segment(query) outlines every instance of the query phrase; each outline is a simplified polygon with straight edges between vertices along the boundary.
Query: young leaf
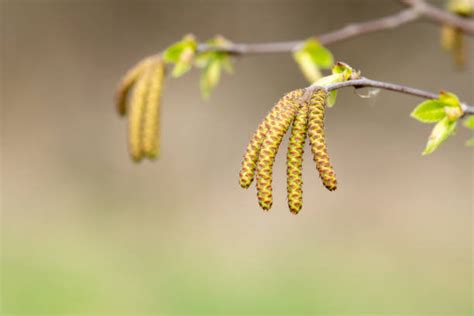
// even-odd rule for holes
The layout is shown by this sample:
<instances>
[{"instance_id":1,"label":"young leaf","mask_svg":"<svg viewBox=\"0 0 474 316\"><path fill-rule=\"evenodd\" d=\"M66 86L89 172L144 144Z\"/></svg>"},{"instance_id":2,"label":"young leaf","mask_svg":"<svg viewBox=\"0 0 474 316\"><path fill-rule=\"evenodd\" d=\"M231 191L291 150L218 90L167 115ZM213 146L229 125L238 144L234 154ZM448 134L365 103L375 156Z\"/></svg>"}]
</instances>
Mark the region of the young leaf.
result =
<instances>
[{"instance_id":1,"label":"young leaf","mask_svg":"<svg viewBox=\"0 0 474 316\"><path fill-rule=\"evenodd\" d=\"M303 44L301 48L294 52L293 56L295 61L296 61L304 75L309 82L314 82L320 78L321 78L321 74L320 69L327 69L331 67L334 63L334 59L331 52L323 46L322 46L318 40L314 38L310 38Z\"/></svg>"},{"instance_id":2,"label":"young leaf","mask_svg":"<svg viewBox=\"0 0 474 316\"><path fill-rule=\"evenodd\" d=\"M459 99L458 98L455 94L449 92L443 91L441 91L439 95L439 96L438 100L443 103L447 106L449 106L461 108Z\"/></svg>"},{"instance_id":3,"label":"young leaf","mask_svg":"<svg viewBox=\"0 0 474 316\"><path fill-rule=\"evenodd\" d=\"M446 113L444 109L446 104L440 102L436 100L428 100L421 103L414 109L410 115L415 119L421 122L426 123L430 123L437 122L441 120L446 117Z\"/></svg>"},{"instance_id":4,"label":"young leaf","mask_svg":"<svg viewBox=\"0 0 474 316\"><path fill-rule=\"evenodd\" d=\"M314 62L311 56L308 52L304 51L298 51L294 53L294 59L297 63L299 65L300 69L307 80L311 83L316 81L321 78L322 75L318 65Z\"/></svg>"},{"instance_id":5,"label":"young leaf","mask_svg":"<svg viewBox=\"0 0 474 316\"><path fill-rule=\"evenodd\" d=\"M449 118L445 117L435 125L430 135L425 149L422 154L425 155L431 154L435 150L451 135L452 135L455 130L457 122L449 120Z\"/></svg>"},{"instance_id":6,"label":"young leaf","mask_svg":"<svg viewBox=\"0 0 474 316\"><path fill-rule=\"evenodd\" d=\"M463 124L466 128L473 129L474 129L474 115L470 115L464 120Z\"/></svg>"},{"instance_id":7,"label":"young leaf","mask_svg":"<svg viewBox=\"0 0 474 316\"><path fill-rule=\"evenodd\" d=\"M172 72L172 76L176 78L181 76L191 69L193 61L197 48L197 43L195 38L191 35L186 35L181 41L174 44L164 51L163 55L163 59L168 63L173 63L175 64L174 68Z\"/></svg>"},{"instance_id":8,"label":"young leaf","mask_svg":"<svg viewBox=\"0 0 474 316\"><path fill-rule=\"evenodd\" d=\"M200 84L201 92L204 98L209 98L211 92L215 86L216 86L220 79L220 75L222 67L222 60L217 58L213 58L203 70L201 75Z\"/></svg>"}]
</instances>

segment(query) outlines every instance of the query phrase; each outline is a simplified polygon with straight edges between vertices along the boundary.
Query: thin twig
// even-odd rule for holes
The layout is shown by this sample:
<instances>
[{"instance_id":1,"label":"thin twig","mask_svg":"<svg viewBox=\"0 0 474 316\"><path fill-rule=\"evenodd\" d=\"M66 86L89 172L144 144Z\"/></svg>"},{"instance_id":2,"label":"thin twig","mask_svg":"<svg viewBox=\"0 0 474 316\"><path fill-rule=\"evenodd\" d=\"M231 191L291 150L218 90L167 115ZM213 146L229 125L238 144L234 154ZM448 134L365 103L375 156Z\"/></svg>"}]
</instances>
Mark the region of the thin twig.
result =
<instances>
[{"instance_id":1,"label":"thin twig","mask_svg":"<svg viewBox=\"0 0 474 316\"><path fill-rule=\"evenodd\" d=\"M419 97L426 99L436 99L440 96L434 93L402 85L379 81L368 79L363 77L363 78L341 82L328 85L324 87L318 86L313 84L306 89L309 91L313 91L319 89L324 89L329 92L329 91L338 90L338 89L351 86L357 88L369 87L378 88ZM474 106L469 105L465 103L461 103L461 107L463 110L464 114L474 114Z\"/></svg>"},{"instance_id":2,"label":"thin twig","mask_svg":"<svg viewBox=\"0 0 474 316\"><path fill-rule=\"evenodd\" d=\"M439 24L446 24L454 26L459 29L468 34L474 35L474 21L471 19L467 19L456 15L438 8L434 6L429 4L423 0L398 0L402 3L414 9L418 12L420 16L425 18L430 21Z\"/></svg>"},{"instance_id":3,"label":"thin twig","mask_svg":"<svg viewBox=\"0 0 474 316\"><path fill-rule=\"evenodd\" d=\"M409 7L394 14L388 16L365 22L356 23L350 24L334 31L314 36L324 45L326 45L362 35L394 28L417 20L422 17L438 24L446 24L455 26L467 34L474 35L474 21L460 17L454 14L444 11L429 4L422 0L398 0ZM219 51L237 55L284 53L292 52L298 49L305 42L305 40L294 41L259 43L252 44L248 43L233 43L229 44L224 47L215 47L204 44L198 45L198 51L202 52L207 51Z\"/></svg>"},{"instance_id":4,"label":"thin twig","mask_svg":"<svg viewBox=\"0 0 474 316\"><path fill-rule=\"evenodd\" d=\"M391 15L370 21L350 24L340 29L330 32L322 34L316 37L323 45L327 45L361 35L384 30L391 29L416 20L419 16L416 8L409 8ZM200 52L207 51L220 51L236 55L282 53L293 52L304 44L305 40L298 41L276 42L250 44L240 43L233 43L223 47L213 47L206 44L201 44L197 47Z\"/></svg>"}]
</instances>

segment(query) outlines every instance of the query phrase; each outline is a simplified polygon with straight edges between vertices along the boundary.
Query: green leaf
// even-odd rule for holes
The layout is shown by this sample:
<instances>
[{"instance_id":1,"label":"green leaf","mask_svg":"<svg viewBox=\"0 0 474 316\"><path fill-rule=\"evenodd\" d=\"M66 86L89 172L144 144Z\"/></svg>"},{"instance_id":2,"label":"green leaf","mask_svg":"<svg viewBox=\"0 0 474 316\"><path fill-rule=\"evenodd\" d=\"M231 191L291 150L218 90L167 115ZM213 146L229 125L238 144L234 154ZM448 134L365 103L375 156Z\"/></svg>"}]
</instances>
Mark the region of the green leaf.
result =
<instances>
[{"instance_id":1,"label":"green leaf","mask_svg":"<svg viewBox=\"0 0 474 316\"><path fill-rule=\"evenodd\" d=\"M326 86L335 83L344 81L344 78L345 74L343 73L334 73L334 74L326 76L316 81L315 85L322 86ZM332 90L334 91L329 92L328 97L327 95L326 105L331 108L335 103L337 95L337 90Z\"/></svg>"},{"instance_id":2,"label":"green leaf","mask_svg":"<svg viewBox=\"0 0 474 316\"><path fill-rule=\"evenodd\" d=\"M459 99L458 98L455 94L449 92L443 91L441 91L439 95L439 96L438 100L443 103L447 106L449 106L461 108Z\"/></svg>"},{"instance_id":3,"label":"green leaf","mask_svg":"<svg viewBox=\"0 0 474 316\"><path fill-rule=\"evenodd\" d=\"M322 77L322 75L318 65L314 62L311 56L308 52L304 51L298 51L293 54L294 59L297 63L299 65L300 69L307 80L311 83L315 82L316 81Z\"/></svg>"},{"instance_id":4,"label":"green leaf","mask_svg":"<svg viewBox=\"0 0 474 316\"><path fill-rule=\"evenodd\" d=\"M435 150L451 135L454 133L456 126L457 122L449 120L449 118L445 117L435 125L430 135L425 149L422 154L425 155L431 154Z\"/></svg>"},{"instance_id":5,"label":"green leaf","mask_svg":"<svg viewBox=\"0 0 474 316\"><path fill-rule=\"evenodd\" d=\"M201 92L204 98L209 98L211 92L215 87L219 81L222 67L222 63L221 60L216 58L211 60L208 64L203 70L201 75L200 84Z\"/></svg>"},{"instance_id":6,"label":"green leaf","mask_svg":"<svg viewBox=\"0 0 474 316\"><path fill-rule=\"evenodd\" d=\"M343 81L349 80L351 77L353 73L357 74L357 77L360 77L360 73L355 72L355 71L352 67L345 63L341 62L337 62L332 68L332 73L335 74L343 74Z\"/></svg>"},{"instance_id":7,"label":"green leaf","mask_svg":"<svg viewBox=\"0 0 474 316\"><path fill-rule=\"evenodd\" d=\"M197 43L195 38L191 35L186 35L181 41L176 43L172 45L164 51L163 56L165 62L170 63L174 63L175 66L172 72L172 76L176 78L182 76L191 69L193 61L197 48Z\"/></svg>"},{"instance_id":8,"label":"green leaf","mask_svg":"<svg viewBox=\"0 0 474 316\"><path fill-rule=\"evenodd\" d=\"M430 123L437 122L441 120L446 117L446 113L444 109L445 108L445 104L436 100L428 100L421 103L414 109L410 115L415 119L421 122L426 123Z\"/></svg>"},{"instance_id":9,"label":"green leaf","mask_svg":"<svg viewBox=\"0 0 474 316\"><path fill-rule=\"evenodd\" d=\"M463 124L466 128L473 129L474 129L474 115L470 115L464 120Z\"/></svg>"},{"instance_id":10,"label":"green leaf","mask_svg":"<svg viewBox=\"0 0 474 316\"><path fill-rule=\"evenodd\" d=\"M333 55L330 51L320 44L320 42L314 38L311 38L303 43L302 47L293 53L294 60L296 61L304 75L307 80L312 83L322 77L320 69L328 69L333 65L334 61Z\"/></svg>"}]
</instances>

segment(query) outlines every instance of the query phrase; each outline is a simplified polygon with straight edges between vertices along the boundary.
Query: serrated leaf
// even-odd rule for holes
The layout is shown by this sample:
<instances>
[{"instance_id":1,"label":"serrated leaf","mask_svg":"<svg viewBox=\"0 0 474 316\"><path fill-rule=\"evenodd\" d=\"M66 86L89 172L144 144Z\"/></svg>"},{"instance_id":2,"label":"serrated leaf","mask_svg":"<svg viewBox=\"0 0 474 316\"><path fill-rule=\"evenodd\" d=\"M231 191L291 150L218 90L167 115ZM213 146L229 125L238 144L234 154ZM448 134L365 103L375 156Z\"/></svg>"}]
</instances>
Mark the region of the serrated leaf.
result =
<instances>
[{"instance_id":1,"label":"serrated leaf","mask_svg":"<svg viewBox=\"0 0 474 316\"><path fill-rule=\"evenodd\" d=\"M466 128L473 129L474 129L474 115L470 115L464 120L463 124Z\"/></svg>"},{"instance_id":2,"label":"serrated leaf","mask_svg":"<svg viewBox=\"0 0 474 316\"><path fill-rule=\"evenodd\" d=\"M441 120L446 117L446 113L444 109L446 104L440 102L436 100L426 100L418 105L411 113L411 117L421 122L426 123L430 123L437 122Z\"/></svg>"},{"instance_id":3,"label":"serrated leaf","mask_svg":"<svg viewBox=\"0 0 474 316\"><path fill-rule=\"evenodd\" d=\"M200 83L201 92L204 98L209 98L211 92L215 87L219 81L222 67L222 62L218 59L213 59L208 63L207 67L203 69L201 76Z\"/></svg>"},{"instance_id":4,"label":"serrated leaf","mask_svg":"<svg viewBox=\"0 0 474 316\"><path fill-rule=\"evenodd\" d=\"M430 154L438 148L448 137L454 133L456 127L457 121L451 121L446 117L445 117L435 125L430 135L425 149L422 154L426 155Z\"/></svg>"},{"instance_id":5,"label":"serrated leaf","mask_svg":"<svg viewBox=\"0 0 474 316\"><path fill-rule=\"evenodd\" d=\"M294 58L294 59L297 63L305 78L311 83L315 82L316 81L322 77L322 75L319 69L319 67L314 61L309 53L305 51L298 51L293 54Z\"/></svg>"}]
</instances>

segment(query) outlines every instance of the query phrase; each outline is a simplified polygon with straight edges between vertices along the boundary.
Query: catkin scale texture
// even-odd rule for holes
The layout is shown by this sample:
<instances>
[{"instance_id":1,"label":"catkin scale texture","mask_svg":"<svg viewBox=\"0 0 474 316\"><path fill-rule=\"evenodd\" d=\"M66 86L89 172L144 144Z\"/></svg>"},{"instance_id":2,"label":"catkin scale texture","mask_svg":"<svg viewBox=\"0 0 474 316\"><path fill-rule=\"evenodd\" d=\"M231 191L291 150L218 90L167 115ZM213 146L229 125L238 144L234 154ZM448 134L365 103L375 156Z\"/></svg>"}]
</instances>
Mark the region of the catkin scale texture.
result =
<instances>
[{"instance_id":1,"label":"catkin scale texture","mask_svg":"<svg viewBox=\"0 0 474 316\"><path fill-rule=\"evenodd\" d=\"M152 72L148 68L137 82L133 92L130 104L130 111L128 121L129 125L128 129L129 143L129 150L131 157L134 161L140 161L143 157L142 143L143 129L143 119L146 103L149 85L149 80L150 82Z\"/></svg>"},{"instance_id":2,"label":"catkin scale texture","mask_svg":"<svg viewBox=\"0 0 474 316\"><path fill-rule=\"evenodd\" d=\"M287 191L288 205L291 212L296 214L302 209L302 187L303 183L302 176L302 169L304 148L308 126L308 119L309 105L306 101L300 108L293 122L291 134L288 144L287 159Z\"/></svg>"},{"instance_id":3,"label":"catkin scale texture","mask_svg":"<svg viewBox=\"0 0 474 316\"><path fill-rule=\"evenodd\" d=\"M295 116L300 104L298 99L302 96L304 90L295 90L284 96L277 104L281 109L281 111L274 113L270 113L267 120L266 120L267 132L263 141L258 158L256 177L257 196L259 204L263 210L269 210L271 207L273 202L272 193L272 172L273 166L278 149L284 136Z\"/></svg>"},{"instance_id":4,"label":"catkin scale texture","mask_svg":"<svg viewBox=\"0 0 474 316\"><path fill-rule=\"evenodd\" d=\"M241 187L246 189L250 186L253 181L255 174L257 161L262 145L264 139L266 135L268 130L268 126L272 124L271 120L272 118L273 122L280 112L284 109L285 103L281 102L277 102L277 103L272 109L269 113L259 125L256 131L253 135L246 149L246 151L243 157L239 177L239 182Z\"/></svg>"},{"instance_id":5,"label":"catkin scale texture","mask_svg":"<svg viewBox=\"0 0 474 316\"><path fill-rule=\"evenodd\" d=\"M160 102L163 84L165 66L161 57L157 57L151 66L150 71L150 75L148 84L148 92L146 96L143 123L143 133L142 148L144 155L151 159L156 158L159 154L159 140Z\"/></svg>"},{"instance_id":6,"label":"catkin scale texture","mask_svg":"<svg viewBox=\"0 0 474 316\"><path fill-rule=\"evenodd\" d=\"M120 116L125 116L127 113L127 99L130 91L133 86L139 79L146 70L151 64L151 58L147 58L138 63L128 71L123 77L118 86L116 90L116 97L115 95L117 112L118 112Z\"/></svg>"},{"instance_id":7,"label":"catkin scale texture","mask_svg":"<svg viewBox=\"0 0 474 316\"><path fill-rule=\"evenodd\" d=\"M317 90L312 95L309 107L308 130L308 134L314 161L316 162L316 166L323 184L328 190L332 191L337 188L337 183L336 176L330 161L325 141L324 126L325 105L327 94L324 90Z\"/></svg>"}]
</instances>

